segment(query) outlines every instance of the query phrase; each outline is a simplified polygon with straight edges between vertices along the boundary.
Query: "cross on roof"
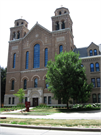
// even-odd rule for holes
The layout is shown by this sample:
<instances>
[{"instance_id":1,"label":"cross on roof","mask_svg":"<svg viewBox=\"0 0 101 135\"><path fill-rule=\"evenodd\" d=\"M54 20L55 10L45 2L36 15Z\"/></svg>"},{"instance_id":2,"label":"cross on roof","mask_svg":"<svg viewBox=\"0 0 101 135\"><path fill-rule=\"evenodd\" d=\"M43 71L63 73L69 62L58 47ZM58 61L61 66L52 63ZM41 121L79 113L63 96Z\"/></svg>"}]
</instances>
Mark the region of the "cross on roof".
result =
<instances>
[{"instance_id":1,"label":"cross on roof","mask_svg":"<svg viewBox=\"0 0 101 135\"><path fill-rule=\"evenodd\" d=\"M23 17L24 16L21 16L21 20Z\"/></svg>"},{"instance_id":2,"label":"cross on roof","mask_svg":"<svg viewBox=\"0 0 101 135\"><path fill-rule=\"evenodd\" d=\"M63 5L60 6L63 7Z\"/></svg>"}]
</instances>

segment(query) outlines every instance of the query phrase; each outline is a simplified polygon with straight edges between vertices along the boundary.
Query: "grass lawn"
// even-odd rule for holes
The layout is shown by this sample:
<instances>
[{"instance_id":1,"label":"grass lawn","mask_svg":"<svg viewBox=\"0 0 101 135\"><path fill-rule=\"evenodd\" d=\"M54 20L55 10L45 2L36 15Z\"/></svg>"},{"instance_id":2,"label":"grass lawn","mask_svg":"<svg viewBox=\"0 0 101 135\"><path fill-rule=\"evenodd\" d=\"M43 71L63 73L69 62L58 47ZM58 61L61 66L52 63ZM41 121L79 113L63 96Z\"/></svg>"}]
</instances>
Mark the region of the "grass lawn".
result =
<instances>
[{"instance_id":1,"label":"grass lawn","mask_svg":"<svg viewBox=\"0 0 101 135\"><path fill-rule=\"evenodd\" d=\"M62 112L66 113L75 112L83 111L87 111L96 110L94 109L71 109L67 110L66 108L34 108L29 111L31 112L23 112L23 115L49 115L55 113L62 113ZM13 114L22 115L22 113L20 112L18 113L10 113L8 114ZM99 108L98 110L100 110Z\"/></svg>"},{"instance_id":2,"label":"grass lawn","mask_svg":"<svg viewBox=\"0 0 101 135\"><path fill-rule=\"evenodd\" d=\"M84 119L80 120L61 120L47 119L28 119L14 118L8 118L6 119L1 119L0 122L1 123L15 124L26 125L33 125L48 126L56 126L60 127L58 126L69 127L78 127L93 128L101 128L101 120L82 120Z\"/></svg>"},{"instance_id":3,"label":"grass lawn","mask_svg":"<svg viewBox=\"0 0 101 135\"><path fill-rule=\"evenodd\" d=\"M0 112L8 111L19 110L22 108L20 107L8 107L6 108L0 108ZM25 107L24 106L24 108L25 108Z\"/></svg>"}]
</instances>

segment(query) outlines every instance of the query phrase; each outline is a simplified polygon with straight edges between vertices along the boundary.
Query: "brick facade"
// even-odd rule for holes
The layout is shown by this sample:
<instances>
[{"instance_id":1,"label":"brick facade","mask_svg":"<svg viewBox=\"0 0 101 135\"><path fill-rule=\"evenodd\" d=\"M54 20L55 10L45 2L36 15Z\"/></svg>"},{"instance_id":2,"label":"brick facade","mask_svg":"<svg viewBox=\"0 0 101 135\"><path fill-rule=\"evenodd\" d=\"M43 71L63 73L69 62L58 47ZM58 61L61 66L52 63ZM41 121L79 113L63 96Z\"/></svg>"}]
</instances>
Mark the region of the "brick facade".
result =
<instances>
[{"instance_id":1,"label":"brick facade","mask_svg":"<svg viewBox=\"0 0 101 135\"><path fill-rule=\"evenodd\" d=\"M44 97L46 97L47 104L49 104L53 105L58 104L58 101L52 99L53 94L49 92L47 88L44 86L46 86L45 81L45 77L47 70L45 66L45 48L48 48L48 60L52 59L53 61L54 59L55 53L59 54L59 46L62 45L63 47L63 52L67 50L67 52L71 50L75 52L75 47L73 39L72 21L69 14L69 10L66 8L62 7L55 10L55 16L52 17L52 32L48 30L39 24L37 23L33 26L31 30L28 30L28 23L26 20L22 19L15 20L15 24L14 27L10 28L10 39L9 43L8 62L7 68L6 85L6 90L5 94L4 105L7 106L15 105L18 103L18 99L12 95L17 92L19 88L23 88L25 78L27 81L27 87L25 90L25 97L27 97L27 100L31 102L31 106L34 106L34 99L38 98L37 104L43 103L44 101ZM100 65L101 57L99 56L89 56L89 50L92 49L96 49L98 53L99 51L99 47L93 43L87 48L87 54L89 58L82 57L82 62L86 68L86 72L88 81L88 83L91 83L91 77L96 77L94 78L100 77L101 65L100 67L100 71L98 72L90 73L90 63L92 62L95 64L97 61ZM34 46L37 44L41 45L40 46L40 67L38 68L33 68L34 60ZM28 69L24 68L26 67L26 52L29 52L29 54ZM94 88L91 94L96 93L98 94L100 92L100 88ZM38 84L37 88L35 88L34 83L35 78L39 79L38 80ZM14 54L16 54L15 67L16 68L13 67L14 61ZM12 91L12 80L14 80L14 88ZM16 98L15 99L14 105L12 103L12 97ZM90 98L88 102L92 102L92 98ZM51 99L50 104L48 101L51 96ZM9 104L9 99L11 96L11 100Z\"/></svg>"}]
</instances>

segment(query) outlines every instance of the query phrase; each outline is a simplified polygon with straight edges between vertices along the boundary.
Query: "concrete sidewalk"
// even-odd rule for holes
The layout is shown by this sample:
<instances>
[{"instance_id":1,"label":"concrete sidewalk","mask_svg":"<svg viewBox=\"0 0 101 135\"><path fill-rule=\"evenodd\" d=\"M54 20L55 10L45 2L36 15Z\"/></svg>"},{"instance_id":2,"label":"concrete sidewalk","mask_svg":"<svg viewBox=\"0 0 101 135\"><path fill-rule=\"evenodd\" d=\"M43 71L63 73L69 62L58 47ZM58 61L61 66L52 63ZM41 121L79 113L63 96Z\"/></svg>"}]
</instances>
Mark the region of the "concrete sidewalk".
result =
<instances>
[{"instance_id":1,"label":"concrete sidewalk","mask_svg":"<svg viewBox=\"0 0 101 135\"><path fill-rule=\"evenodd\" d=\"M44 115L42 116L38 115L40 116L36 115L24 115L26 114L21 115L17 115L2 113L1 112L0 117L4 117L17 118L29 118L27 119L31 118L35 119L38 118L43 119L41 118L46 119L65 119L63 120L68 119L96 119L94 120L99 119L101 119L101 111L99 110L95 110L97 111L86 111L74 113L56 113L49 115L44 116ZM67 127L55 127L39 126L25 125L9 124L0 124L2 126L7 127L11 127L26 128L39 129L43 129L56 130L60 130L75 131L88 131L101 132L101 128L83 128ZM18 111L12 111L13 114L15 112L15 113L20 111L22 110L16 110Z\"/></svg>"},{"instance_id":2,"label":"concrete sidewalk","mask_svg":"<svg viewBox=\"0 0 101 135\"><path fill-rule=\"evenodd\" d=\"M38 115L28 115L23 113L23 115L17 115L11 114L13 115L9 114L6 114L2 113L1 112L0 117L4 117L19 118L31 118L35 119L38 118L43 119L41 118L48 119L101 119L101 111L99 110L95 110L97 111L86 111L80 112L74 113L76 112L70 113L56 113L49 115L42 115L44 116L40 115L42 116Z\"/></svg>"}]
</instances>

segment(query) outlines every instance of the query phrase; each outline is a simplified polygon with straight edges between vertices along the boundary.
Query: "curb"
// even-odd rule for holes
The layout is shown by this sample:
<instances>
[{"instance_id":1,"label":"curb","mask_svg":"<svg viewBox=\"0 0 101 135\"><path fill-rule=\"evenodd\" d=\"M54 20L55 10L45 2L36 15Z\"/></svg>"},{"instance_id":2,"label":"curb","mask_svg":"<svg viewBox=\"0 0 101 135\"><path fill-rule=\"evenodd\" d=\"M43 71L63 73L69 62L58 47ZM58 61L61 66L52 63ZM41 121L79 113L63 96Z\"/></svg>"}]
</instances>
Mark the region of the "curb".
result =
<instances>
[{"instance_id":1,"label":"curb","mask_svg":"<svg viewBox=\"0 0 101 135\"><path fill-rule=\"evenodd\" d=\"M11 127L19 128L23 128L36 129L42 129L55 130L60 130L73 131L90 131L93 132L91 131L96 132L101 132L101 129L99 128L80 128L66 127L56 127L42 126L36 126L28 125L24 125L10 124L0 124L0 126Z\"/></svg>"}]
</instances>

